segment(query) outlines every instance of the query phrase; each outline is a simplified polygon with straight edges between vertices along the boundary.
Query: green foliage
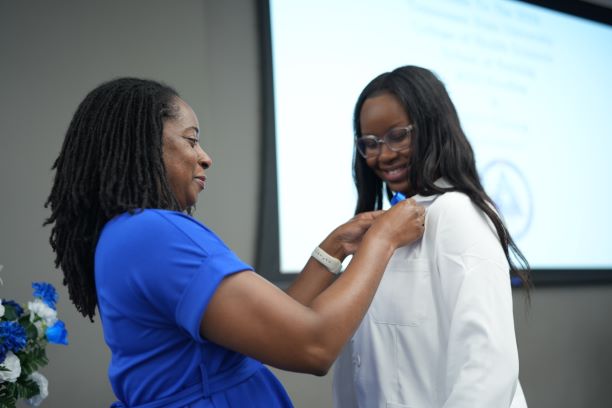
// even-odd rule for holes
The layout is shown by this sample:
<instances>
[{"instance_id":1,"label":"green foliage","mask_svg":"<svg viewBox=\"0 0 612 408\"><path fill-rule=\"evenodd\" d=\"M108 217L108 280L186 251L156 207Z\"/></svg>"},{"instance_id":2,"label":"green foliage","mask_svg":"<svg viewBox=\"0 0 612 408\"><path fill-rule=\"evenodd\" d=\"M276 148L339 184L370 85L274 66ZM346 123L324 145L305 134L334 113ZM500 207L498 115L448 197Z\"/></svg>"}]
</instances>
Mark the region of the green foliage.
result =
<instances>
[{"instance_id":1,"label":"green foliage","mask_svg":"<svg viewBox=\"0 0 612 408\"><path fill-rule=\"evenodd\" d=\"M5 387L3 382L3 386L0 389L0 408L8 408L15 407L17 399L15 396L13 384L7 384Z\"/></svg>"},{"instance_id":2,"label":"green foliage","mask_svg":"<svg viewBox=\"0 0 612 408\"><path fill-rule=\"evenodd\" d=\"M38 336L38 331L35 325L31 322L30 321L30 317L26 314L19 319L19 324L25 329L28 340L29 341L36 341L36 340ZM40 318L37 319L40 320Z\"/></svg>"},{"instance_id":3,"label":"green foliage","mask_svg":"<svg viewBox=\"0 0 612 408\"><path fill-rule=\"evenodd\" d=\"M12 305L6 303L5 308L5 312L3 318L3 320L12 321L12 320L16 320L18 317L16 310Z\"/></svg>"},{"instance_id":4,"label":"green foliage","mask_svg":"<svg viewBox=\"0 0 612 408\"><path fill-rule=\"evenodd\" d=\"M48 361L44 347L45 347L45 344L35 343L29 343L25 350L16 354L21 362L21 375L26 377L30 374L35 371L40 367L42 367L48 364Z\"/></svg>"},{"instance_id":5,"label":"green foliage","mask_svg":"<svg viewBox=\"0 0 612 408\"><path fill-rule=\"evenodd\" d=\"M26 378L22 374L18 380L18 382L12 383L2 383L0 386L0 408L10 408L15 407L17 399L29 399L39 394L39 386L34 382Z\"/></svg>"}]
</instances>

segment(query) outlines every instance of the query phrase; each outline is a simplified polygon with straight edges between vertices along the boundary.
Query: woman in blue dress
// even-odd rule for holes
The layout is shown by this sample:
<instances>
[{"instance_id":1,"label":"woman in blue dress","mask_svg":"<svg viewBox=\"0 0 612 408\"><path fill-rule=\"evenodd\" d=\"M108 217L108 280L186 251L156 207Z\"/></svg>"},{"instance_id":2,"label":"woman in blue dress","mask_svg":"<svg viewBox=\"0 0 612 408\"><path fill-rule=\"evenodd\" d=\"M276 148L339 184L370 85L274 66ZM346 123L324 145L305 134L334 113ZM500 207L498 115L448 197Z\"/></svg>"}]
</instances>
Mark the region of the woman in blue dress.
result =
<instances>
[{"instance_id":1,"label":"woman in blue dress","mask_svg":"<svg viewBox=\"0 0 612 408\"><path fill-rule=\"evenodd\" d=\"M291 402L281 384L262 363L282 369L319 375L325 374L362 319L374 295L386 265L395 249L419 239L423 232L424 210L410 199L388 210L362 213L331 232L315 250L297 279L285 293L255 273L250 266L241 261L211 230L190 215L199 194L205 187L212 160L200 145L199 121L190 106L170 87L154 81L123 77L98 86L83 99L70 123L60 154L53 167L56 172L51 192L46 204L52 212L45 224L52 224L50 241L73 303L82 314L92 320L98 307L106 343L111 351L109 378L117 400L113 407L291 407ZM341 261L350 254L355 254L343 274L338 276Z\"/></svg>"}]
</instances>

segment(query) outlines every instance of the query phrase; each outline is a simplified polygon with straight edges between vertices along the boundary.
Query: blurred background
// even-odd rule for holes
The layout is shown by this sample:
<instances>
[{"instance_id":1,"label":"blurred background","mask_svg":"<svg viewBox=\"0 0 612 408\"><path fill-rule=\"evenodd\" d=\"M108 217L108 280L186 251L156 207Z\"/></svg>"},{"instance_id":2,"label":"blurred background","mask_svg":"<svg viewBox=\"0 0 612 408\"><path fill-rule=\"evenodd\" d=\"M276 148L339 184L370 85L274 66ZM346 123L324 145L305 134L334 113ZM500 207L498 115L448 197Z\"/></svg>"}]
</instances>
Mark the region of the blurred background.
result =
<instances>
[{"instance_id":1,"label":"blurred background","mask_svg":"<svg viewBox=\"0 0 612 408\"><path fill-rule=\"evenodd\" d=\"M260 188L261 93L257 4L256 0L187 0L172 2L158 0L104 1L0 1L0 265L4 265L0 297L26 302L31 298L31 282L44 280L54 284L60 293L59 316L68 326L70 346L48 346L49 365L40 371L49 379L49 396L43 407L108 407L114 400L106 375L109 356L97 318L93 324L75 311L62 284L61 272L53 267L54 256L48 243L50 229L41 225L49 213L43 206L49 192L52 179L51 168L72 115L85 94L103 81L119 76L140 76L163 81L175 87L200 117L203 148L214 158L207 189L201 196L195 216L215 230L242 259L254 265L258 235L258 208ZM515 315L521 367L521 381L530 407L612 407L612 353L612 286L536 287L529 308L521 289L515 289ZM298 407L331 407L331 374L321 377L276 371ZM612 8L612 1L597 1Z\"/></svg>"}]
</instances>

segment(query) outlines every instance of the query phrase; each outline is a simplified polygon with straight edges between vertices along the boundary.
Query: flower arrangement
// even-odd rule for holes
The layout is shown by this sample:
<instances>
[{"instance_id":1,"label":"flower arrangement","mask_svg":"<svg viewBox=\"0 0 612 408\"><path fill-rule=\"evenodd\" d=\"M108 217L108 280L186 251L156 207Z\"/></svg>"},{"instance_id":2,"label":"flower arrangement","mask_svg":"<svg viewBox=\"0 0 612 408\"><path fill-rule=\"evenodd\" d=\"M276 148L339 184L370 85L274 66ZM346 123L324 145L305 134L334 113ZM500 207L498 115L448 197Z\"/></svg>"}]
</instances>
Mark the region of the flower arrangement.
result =
<instances>
[{"instance_id":1,"label":"flower arrangement","mask_svg":"<svg viewBox=\"0 0 612 408\"><path fill-rule=\"evenodd\" d=\"M48 380L36 370L48 364L48 360L45 351L46 344L51 343L68 345L67 332L64 322L57 319L56 303L59 295L51 284L43 282L34 282L32 285L34 301L28 302L25 310L16 301L0 299L0 407L15 407L18 400L24 399L29 405L38 406L48 395Z\"/></svg>"}]
</instances>

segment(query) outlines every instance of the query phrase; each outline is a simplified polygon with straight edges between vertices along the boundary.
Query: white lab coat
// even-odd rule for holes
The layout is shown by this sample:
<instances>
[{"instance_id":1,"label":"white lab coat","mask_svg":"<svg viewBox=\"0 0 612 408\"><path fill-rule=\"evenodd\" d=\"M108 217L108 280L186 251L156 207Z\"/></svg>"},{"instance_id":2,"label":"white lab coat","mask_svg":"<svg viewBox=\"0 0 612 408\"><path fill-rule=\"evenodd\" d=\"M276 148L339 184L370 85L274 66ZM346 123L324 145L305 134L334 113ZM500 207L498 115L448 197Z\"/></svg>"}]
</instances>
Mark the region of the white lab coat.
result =
<instances>
[{"instance_id":1,"label":"white lab coat","mask_svg":"<svg viewBox=\"0 0 612 408\"><path fill-rule=\"evenodd\" d=\"M335 364L333 390L335 407L443 408L527 408L526 402L518 380L519 366L514 327L509 267L494 229L485 214L474 205L466 195L456 192L430 197L415 196L416 201L427 207L426 226L423 238L412 245L400 248L393 255L369 310L354 336L345 347Z\"/></svg>"}]
</instances>

